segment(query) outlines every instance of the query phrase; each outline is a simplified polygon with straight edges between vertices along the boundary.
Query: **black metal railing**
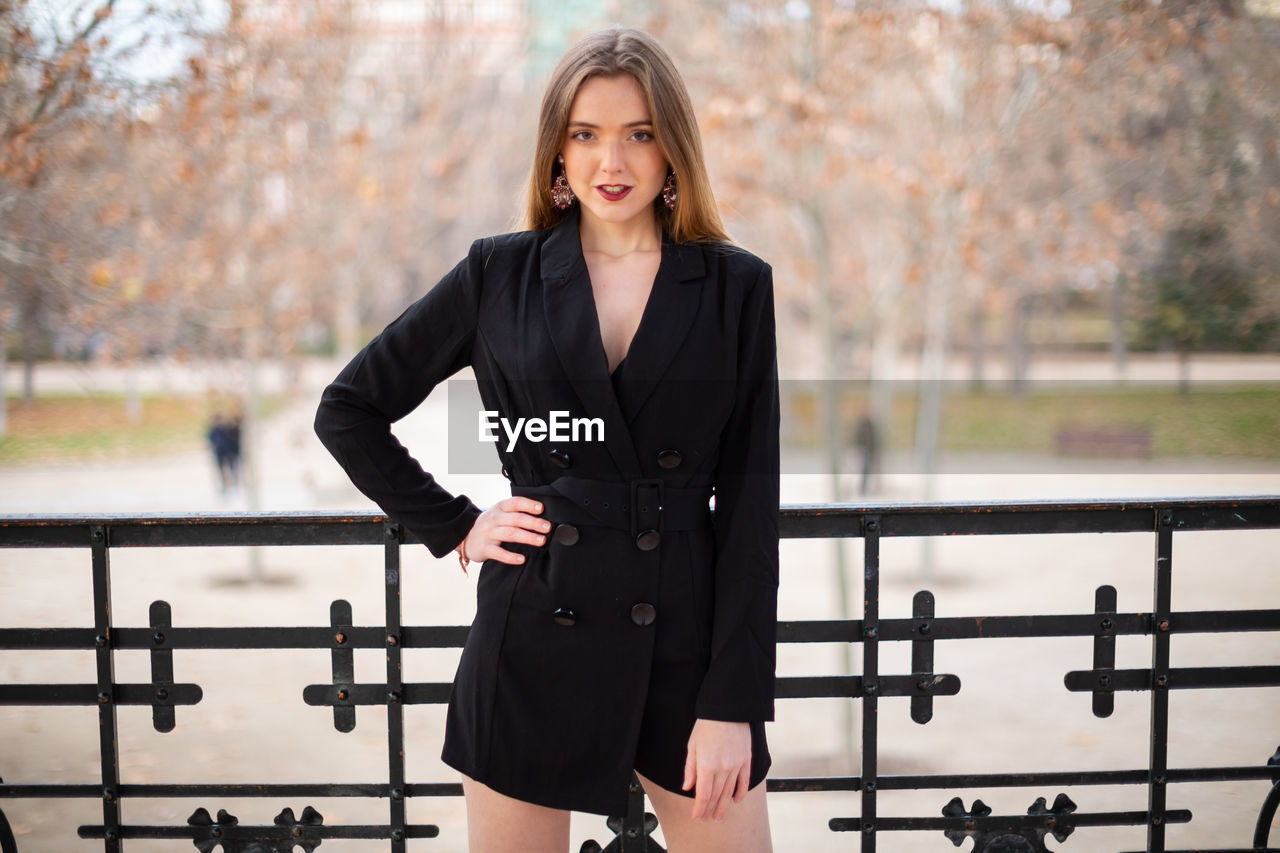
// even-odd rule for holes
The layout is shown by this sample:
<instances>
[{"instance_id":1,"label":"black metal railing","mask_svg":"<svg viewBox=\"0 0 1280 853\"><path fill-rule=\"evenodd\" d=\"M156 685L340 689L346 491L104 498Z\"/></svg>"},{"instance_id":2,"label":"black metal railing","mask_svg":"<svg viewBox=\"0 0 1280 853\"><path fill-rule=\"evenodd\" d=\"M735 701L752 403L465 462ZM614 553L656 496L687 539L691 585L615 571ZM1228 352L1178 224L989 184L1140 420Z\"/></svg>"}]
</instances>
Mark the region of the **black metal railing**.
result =
<instances>
[{"instance_id":1,"label":"black metal railing","mask_svg":"<svg viewBox=\"0 0 1280 853\"><path fill-rule=\"evenodd\" d=\"M853 644L861 648L861 674L778 678L778 698L842 697L861 702L861 775L768 779L770 792L847 791L860 816L831 818L831 831L859 833L861 851L874 851L881 835L906 831L936 832L958 846L971 837L975 853L1047 851L1046 837L1064 841L1078 830L1107 826L1145 826L1149 853L1166 853L1166 826L1192 821L1191 811L1167 807L1170 784L1254 780L1272 781L1249 843L1247 826L1214 850L1220 853L1273 850L1268 837L1280 802L1280 752L1251 766L1169 767L1169 691L1280 686L1280 666L1174 667L1170 637L1188 633L1280 632L1280 609L1174 611L1171 606L1175 533L1280 529L1280 496L1245 498L1050 503L831 505L786 506L782 514L783 538L847 537L863 539L864 611L861 619L778 623L778 642ZM229 853L314 849L328 839L385 839L393 851L405 851L408 839L436 838L438 826L408 823L405 803L414 798L461 796L460 784L409 782L404 762L404 707L447 702L449 683L405 683L402 650L461 647L467 627L404 626L401 622L400 547L406 540L400 527L375 514L256 514L215 516L0 516L0 548L86 548L92 553L93 628L0 628L0 650L92 650L97 658L95 683L0 684L0 706L96 705L99 712L101 778L86 784L0 783L0 799L85 798L102 801L102 823L77 827L80 838L101 839L107 852L123 850L125 839L187 839L205 853L219 846ZM1093 647L1092 668L1066 672L1065 690L1090 693L1095 716L1111 715L1116 690L1150 693L1149 760L1145 767L1080 771L907 775L881 775L878 704L883 697L909 697L912 720L928 723L935 699L962 691L958 675L934 672L934 646L959 639L1090 637ZM118 706L149 706L156 731L173 731L180 706L196 705L204 696L199 684L176 682L175 654L194 649L310 649L330 651L332 679L301 689L305 704L331 708L336 729L352 731L358 705L387 707L387 782L374 784L122 784L118 745ZM350 604L333 601L328 625L289 627L175 627L167 602L155 601L145 628L112 624L110 555L114 549L173 546L268 546L382 544L385 556L385 624L354 626ZM1155 540L1152 611L1119 613L1115 588L1098 587L1093 613L937 618L931 592L916 592L910 618L882 618L880 611L880 547L885 537L1146 532ZM125 824L120 809L124 800L195 798L380 798L389 804L386 824L331 825L310 805L299 815L285 807L270 825L241 825L235 816L198 809L183 826ZM1147 809L1136 811L1081 811L1064 792L1050 805L1041 797L1022 815L995 815L978 799L968 807L958 795L936 817L882 817L877 798L883 791L936 790L949 793L1011 787L1064 788L1137 785L1146 788ZM605 851L660 851L640 788L633 784L629 812L606 823L615 834ZM149 683L120 683L114 674L117 651L147 650L152 665ZM1150 637L1150 667L1117 669L1117 637ZM385 682L355 683L354 651L377 648L386 652ZM910 643L910 673L881 672L882 643ZM0 852L18 853L15 837L0 809ZM601 851L596 841L586 841L581 851Z\"/></svg>"}]
</instances>

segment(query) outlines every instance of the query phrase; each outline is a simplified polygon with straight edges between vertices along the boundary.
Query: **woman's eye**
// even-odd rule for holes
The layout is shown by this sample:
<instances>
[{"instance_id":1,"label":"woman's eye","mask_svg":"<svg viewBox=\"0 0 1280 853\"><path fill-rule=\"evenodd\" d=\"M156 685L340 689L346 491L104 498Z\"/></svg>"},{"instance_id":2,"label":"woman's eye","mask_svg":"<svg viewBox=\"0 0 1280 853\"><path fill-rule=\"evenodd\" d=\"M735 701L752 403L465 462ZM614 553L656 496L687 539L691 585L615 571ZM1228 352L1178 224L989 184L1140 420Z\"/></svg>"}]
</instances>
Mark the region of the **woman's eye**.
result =
<instances>
[{"instance_id":1,"label":"woman's eye","mask_svg":"<svg viewBox=\"0 0 1280 853\"><path fill-rule=\"evenodd\" d=\"M592 132L585 130L581 130L572 134L571 138L580 141L589 141Z\"/></svg>"},{"instance_id":2,"label":"woman's eye","mask_svg":"<svg viewBox=\"0 0 1280 853\"><path fill-rule=\"evenodd\" d=\"M647 142L653 140L653 134L647 131L638 131L633 134L633 139L642 142Z\"/></svg>"}]
</instances>

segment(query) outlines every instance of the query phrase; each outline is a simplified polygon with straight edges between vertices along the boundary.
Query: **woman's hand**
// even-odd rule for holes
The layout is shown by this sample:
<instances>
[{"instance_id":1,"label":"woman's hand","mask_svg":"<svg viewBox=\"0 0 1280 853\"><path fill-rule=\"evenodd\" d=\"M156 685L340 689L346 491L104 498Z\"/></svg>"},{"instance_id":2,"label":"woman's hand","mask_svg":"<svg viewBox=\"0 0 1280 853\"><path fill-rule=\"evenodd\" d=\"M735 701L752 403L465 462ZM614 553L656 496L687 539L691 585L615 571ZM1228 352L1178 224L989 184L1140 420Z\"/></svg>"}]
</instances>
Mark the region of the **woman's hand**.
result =
<instances>
[{"instance_id":1,"label":"woman's hand","mask_svg":"<svg viewBox=\"0 0 1280 853\"><path fill-rule=\"evenodd\" d=\"M696 719L688 744L683 789L688 790L696 785L696 794L692 814L694 820L712 817L716 820L723 820L731 801L739 803L748 791L751 766L751 736L749 723Z\"/></svg>"},{"instance_id":2,"label":"woman's hand","mask_svg":"<svg viewBox=\"0 0 1280 853\"><path fill-rule=\"evenodd\" d=\"M524 556L501 547L501 542L522 543L539 547L547 541L545 535L551 528L550 522L540 517L543 507L540 502L521 496L513 496L502 500L483 512L477 518L462 544L467 560L478 562L490 559L503 563L516 565L524 562Z\"/></svg>"}]
</instances>

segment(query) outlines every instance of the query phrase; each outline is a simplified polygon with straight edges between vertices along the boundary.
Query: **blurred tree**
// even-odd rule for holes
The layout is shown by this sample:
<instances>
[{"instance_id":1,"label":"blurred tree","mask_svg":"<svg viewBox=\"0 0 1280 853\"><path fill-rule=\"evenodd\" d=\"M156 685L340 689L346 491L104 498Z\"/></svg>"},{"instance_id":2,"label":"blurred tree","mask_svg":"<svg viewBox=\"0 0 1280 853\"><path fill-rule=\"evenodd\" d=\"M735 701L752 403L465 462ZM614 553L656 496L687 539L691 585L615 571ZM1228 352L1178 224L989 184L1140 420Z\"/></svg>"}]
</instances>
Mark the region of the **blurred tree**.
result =
<instances>
[{"instance_id":1,"label":"blurred tree","mask_svg":"<svg viewBox=\"0 0 1280 853\"><path fill-rule=\"evenodd\" d=\"M81 61L83 92L48 100L74 109L61 124L67 148L51 158L53 112L38 105L58 76L39 73L58 44L79 63L89 48L109 49L87 25L64 43L52 34L39 43L26 22L25 4L1 5L10 51L31 66L26 111L45 115L45 125L15 125L6 129L4 257L26 266L0 268L6 287L3 318L40 314L59 339L90 340L119 360L149 355L288 358L302 347L354 352L370 328L383 324L453 265L477 233L510 230L527 161L533 109L519 65L524 24L500 3L457 0L422 5L334 0L235 0L216 31L190 33L200 46L177 87L150 90L144 100L95 82L98 62ZM4 116L20 115L13 87L6 87ZM36 232L63 235L36 251ZM34 145L40 126L50 130L43 149ZM47 340L32 320L30 342ZM39 202L42 180L48 185L48 202ZM73 145L70 117L80 119ZM110 3L93 20L107 19Z\"/></svg>"},{"instance_id":2,"label":"blurred tree","mask_svg":"<svg viewBox=\"0 0 1280 853\"><path fill-rule=\"evenodd\" d=\"M1194 233L1221 232L1214 240L1237 268L1243 285L1253 293L1251 315L1238 320L1252 326L1280 316L1274 292L1280 255L1280 159L1276 141L1280 125L1280 23L1274 15L1250 15L1246 3L1136 2L1125 4L1085 0L1072 5L1075 28L1064 57L1075 91L1062 99L1063 109L1073 111L1065 127L1071 141L1073 193L1087 203L1113 288L1113 350L1122 360L1129 341L1128 317L1137 318L1138 346L1151 346L1154 319L1166 310L1148 269L1166 268L1175 244L1197 243ZM1125 283L1145 280L1148 286L1124 293Z\"/></svg>"},{"instance_id":3,"label":"blurred tree","mask_svg":"<svg viewBox=\"0 0 1280 853\"><path fill-rule=\"evenodd\" d=\"M650 1L644 24L673 46L698 101L718 191L733 228L779 267L780 325L803 331L785 340L783 357L793 374L890 376L904 349L936 364L957 346L969 353L970 374L982 381L989 334L1004 335L1008 375L1018 383L1039 347L1073 343L1063 306L1080 306L1112 319L1113 353L1124 363L1128 313L1142 310L1121 288L1154 261L1170 224L1213 214L1229 228L1243 264L1259 272L1260 305L1280 301L1263 283L1268 270L1280 269L1280 181L1276 141L1280 102L1280 21L1246 12L1246 4L1079 1L1070 5L992 0L958 2L802 0L788 4Z\"/></svg>"},{"instance_id":4,"label":"blurred tree","mask_svg":"<svg viewBox=\"0 0 1280 853\"><path fill-rule=\"evenodd\" d=\"M7 370L8 332L14 322L23 332L22 352L27 368L23 396L29 400L33 392L32 368L43 305L38 270L46 255L30 242L30 235L37 225L34 209L18 202L38 186L45 166L47 144L85 98L94 79L89 60L95 48L103 47L90 40L101 22L110 14L112 2L104 4L71 39L43 47L33 34L26 0L0 0L0 321L0 386L0 436L7 430Z\"/></svg>"},{"instance_id":5,"label":"blurred tree","mask_svg":"<svg viewBox=\"0 0 1280 853\"><path fill-rule=\"evenodd\" d=\"M1139 330L1141 346L1173 349L1179 355L1181 386L1185 393L1189 382L1189 357L1192 352L1206 350L1255 351L1266 346L1276 346L1280 322L1257 311L1258 301L1255 283L1246 268L1236 260L1224 226L1212 221L1173 230L1167 235L1161 256L1144 277L1143 303L1146 310Z\"/></svg>"},{"instance_id":6,"label":"blurred tree","mask_svg":"<svg viewBox=\"0 0 1280 853\"><path fill-rule=\"evenodd\" d=\"M233 2L225 29L208 37L183 91L160 103L147 122L147 139L132 147L138 177L166 260L161 266L185 295L180 346L188 352L227 356L244 353L247 337L257 337L263 355L288 358L304 347L354 352L369 328L388 320L463 255L462 235L509 228L515 194L471 189L519 185L523 146L514 154L512 117L527 114L518 90L505 91L502 74L465 54L480 52L466 37L475 24L435 13L407 21L403 5L321 0L276 0L268 3ZM384 6L397 15L377 17Z\"/></svg>"},{"instance_id":7,"label":"blurred tree","mask_svg":"<svg viewBox=\"0 0 1280 853\"><path fill-rule=\"evenodd\" d=\"M48 328L76 306L71 294L83 278L86 246L120 222L121 200L116 197L114 213L98 208L105 221L96 228L89 213L103 200L93 194L97 184L88 177L90 150L119 130L119 109L140 86L116 72L145 45L150 36L142 26L107 33L107 23L115 12L116 1L37 6L25 0L0 0L0 436L6 431L8 333L19 328L24 369L23 398L29 400L34 395L34 364L46 344ZM154 7L145 7L135 25L158 13Z\"/></svg>"}]
</instances>

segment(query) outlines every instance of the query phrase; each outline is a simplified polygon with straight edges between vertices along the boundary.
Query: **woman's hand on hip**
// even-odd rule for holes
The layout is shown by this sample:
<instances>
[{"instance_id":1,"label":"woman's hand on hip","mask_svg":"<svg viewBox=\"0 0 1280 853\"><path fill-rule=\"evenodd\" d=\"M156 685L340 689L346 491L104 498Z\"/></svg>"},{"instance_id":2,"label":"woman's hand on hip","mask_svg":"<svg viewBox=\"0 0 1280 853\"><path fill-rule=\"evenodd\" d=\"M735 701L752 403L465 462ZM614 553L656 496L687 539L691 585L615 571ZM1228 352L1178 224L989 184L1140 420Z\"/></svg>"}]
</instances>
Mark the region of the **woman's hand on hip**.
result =
<instances>
[{"instance_id":1,"label":"woman's hand on hip","mask_svg":"<svg viewBox=\"0 0 1280 853\"><path fill-rule=\"evenodd\" d=\"M749 723L696 719L688 744L683 790L697 786L692 813L693 820L711 817L718 821L723 819L731 802L740 802L748 791L751 766L751 736Z\"/></svg>"},{"instance_id":2,"label":"woman's hand on hip","mask_svg":"<svg viewBox=\"0 0 1280 853\"><path fill-rule=\"evenodd\" d=\"M513 496L502 500L483 512L477 518L463 542L467 560L479 562L491 559L499 562L516 565L524 562L524 556L503 548L502 543L521 543L539 547L544 544L551 525L547 520L540 517L543 507L540 502L521 496Z\"/></svg>"}]
</instances>

